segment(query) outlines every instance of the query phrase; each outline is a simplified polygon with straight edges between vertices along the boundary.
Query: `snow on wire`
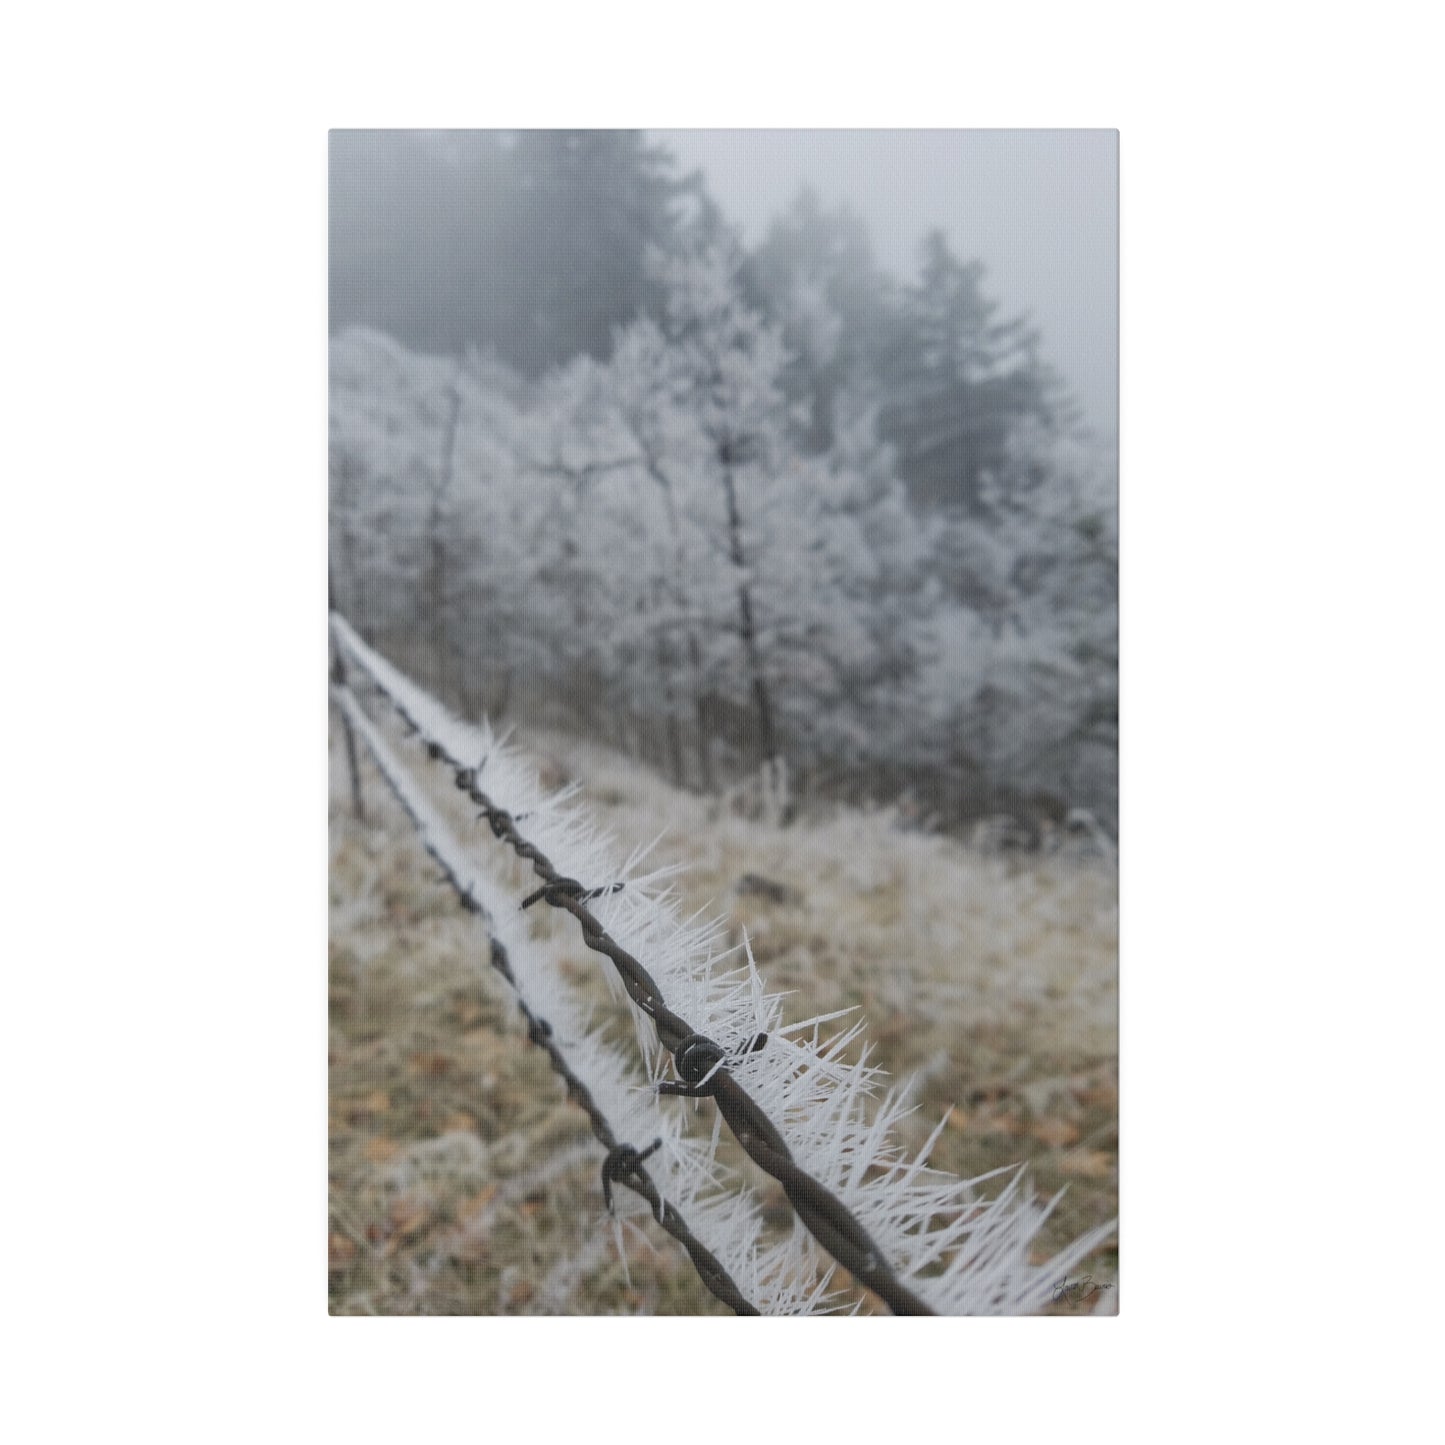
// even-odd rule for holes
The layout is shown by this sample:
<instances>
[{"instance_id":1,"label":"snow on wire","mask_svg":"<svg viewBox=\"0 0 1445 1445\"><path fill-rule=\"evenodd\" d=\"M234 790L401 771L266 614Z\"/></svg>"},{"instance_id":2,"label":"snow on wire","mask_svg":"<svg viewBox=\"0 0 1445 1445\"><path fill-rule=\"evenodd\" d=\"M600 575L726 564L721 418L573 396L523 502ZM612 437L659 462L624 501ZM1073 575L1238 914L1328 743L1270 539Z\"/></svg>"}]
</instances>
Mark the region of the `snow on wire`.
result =
<instances>
[{"instance_id":1,"label":"snow on wire","mask_svg":"<svg viewBox=\"0 0 1445 1445\"><path fill-rule=\"evenodd\" d=\"M482 811L493 835L531 863L543 886L528 897L574 915L590 948L611 960L629 1003L658 1115L634 1137L671 1139L673 1161L690 1159L679 1132L663 1130L678 1115L657 1095L709 1096L750 1158L780 1183L804 1227L766 1250L759 1242L761 1208L745 1186L730 1213L701 1181L722 1180L716 1122L697 1176L680 1167L689 1182L688 1214L704 1206L709 1227L693 1223L725 1269L737 1262L762 1289L751 1296L764 1313L809 1313L830 1308L828 1255L899 1314L1015 1314L1036 1311L1049 1301L1055 1283L1112 1234L1113 1222L1087 1232L1042 1265L1030 1264L1030 1249L1058 1198L1039 1204L1024 1187L1021 1169L1000 1170L969 1182L927 1167L926 1160L947 1118L940 1121L916 1157L909 1158L891 1136L910 1108L904 1089L879 1094L883 1076L866 1058L849 1064L843 1054L862 1032L861 1021L825 1037L829 1014L784 1028L781 995L766 992L745 941L742 960L720 947L720 924L681 919L665 871L643 872L646 849L622 861L573 798L573 789L549 795L519 752L501 743L489 727L463 723L369 647L337 613L332 615L335 639L433 756L454 768L456 783ZM980 1197L976 1185L1004 1173L1011 1176L995 1199ZM670 1057L678 1078L664 1078Z\"/></svg>"}]
</instances>

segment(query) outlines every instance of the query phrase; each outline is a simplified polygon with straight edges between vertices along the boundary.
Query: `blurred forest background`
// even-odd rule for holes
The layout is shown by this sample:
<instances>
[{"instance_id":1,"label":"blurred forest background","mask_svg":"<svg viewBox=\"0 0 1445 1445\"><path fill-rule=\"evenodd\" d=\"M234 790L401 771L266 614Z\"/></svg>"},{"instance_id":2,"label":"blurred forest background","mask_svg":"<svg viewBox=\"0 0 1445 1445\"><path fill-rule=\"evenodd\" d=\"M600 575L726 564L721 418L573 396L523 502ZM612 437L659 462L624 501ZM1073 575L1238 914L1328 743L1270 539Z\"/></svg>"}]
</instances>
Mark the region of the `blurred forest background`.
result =
<instances>
[{"instance_id":1,"label":"blurred forest background","mask_svg":"<svg viewBox=\"0 0 1445 1445\"><path fill-rule=\"evenodd\" d=\"M695 173L641 132L336 132L331 135L330 560L334 601L375 642L462 712L556 728L617 746L686 788L711 793L762 777L791 797L891 803L919 825L958 830L1005 818L1015 842L1036 844L1067 824L1117 830L1117 462L1113 445L1086 427L1027 317L1001 314L982 266L939 230L920 236L915 273L899 279L877 265L860 215L805 188L750 248Z\"/></svg>"}]
</instances>

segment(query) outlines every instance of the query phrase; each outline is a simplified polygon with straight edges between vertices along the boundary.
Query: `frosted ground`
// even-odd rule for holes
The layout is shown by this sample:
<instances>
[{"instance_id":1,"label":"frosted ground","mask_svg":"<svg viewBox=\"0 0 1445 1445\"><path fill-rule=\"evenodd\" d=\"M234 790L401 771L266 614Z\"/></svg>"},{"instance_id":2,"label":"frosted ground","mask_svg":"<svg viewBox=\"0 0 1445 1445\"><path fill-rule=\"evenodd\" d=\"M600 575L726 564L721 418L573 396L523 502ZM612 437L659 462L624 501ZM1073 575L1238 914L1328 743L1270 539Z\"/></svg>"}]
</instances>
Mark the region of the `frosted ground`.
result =
<instances>
[{"instance_id":1,"label":"frosted ground","mask_svg":"<svg viewBox=\"0 0 1445 1445\"><path fill-rule=\"evenodd\" d=\"M1024 1161L1036 1193L1067 1191L1036 1242L1038 1261L1117 1213L1116 891L1112 861L1079 839L1040 855L1014 856L903 828L895 813L836 810L779 828L671 787L613 752L561 736L533 734L526 741L556 781L582 780L585 801L626 850L668 830L653 859L686 865L677 882L685 906L726 915L733 938L746 933L769 987L791 991L792 1019L859 1005L876 1062L898 1078L914 1076L917 1111L902 1129L915 1149L951 1108L930 1163L968 1178ZM675 1244L634 1211L612 1225L601 1204L598 1146L539 1051L529 1047L513 1002L485 966L481 940L372 771L366 773L367 825L350 819L344 765L332 750L330 1302L338 1313L721 1313ZM574 932L544 918L536 923L568 977L593 993L599 1017L616 1007ZM1111 1287L1084 1304L1064 1291L1057 1312L1116 1307L1116 1255L1111 1242L1073 1274ZM482 852L497 848L456 804L446 773L407 759ZM871 1310L877 1303L845 1287L838 1302ZM787 1205L775 1190L775 1225L787 1223Z\"/></svg>"}]
</instances>

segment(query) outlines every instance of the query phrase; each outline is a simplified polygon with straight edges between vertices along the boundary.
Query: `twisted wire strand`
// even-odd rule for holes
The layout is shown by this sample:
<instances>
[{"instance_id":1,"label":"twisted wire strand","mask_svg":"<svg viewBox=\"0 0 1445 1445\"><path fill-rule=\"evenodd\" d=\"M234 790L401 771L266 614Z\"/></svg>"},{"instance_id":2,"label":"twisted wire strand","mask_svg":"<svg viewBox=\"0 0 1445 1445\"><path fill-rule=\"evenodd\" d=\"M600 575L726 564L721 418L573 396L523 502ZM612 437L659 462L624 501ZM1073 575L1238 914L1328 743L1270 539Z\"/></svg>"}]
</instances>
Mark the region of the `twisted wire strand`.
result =
<instances>
[{"instance_id":1,"label":"twisted wire strand","mask_svg":"<svg viewBox=\"0 0 1445 1445\"><path fill-rule=\"evenodd\" d=\"M780 1183L798 1218L830 1256L887 1304L895 1315L931 1315L936 1312L899 1278L860 1221L833 1192L796 1163L780 1131L723 1064L715 1064L706 1075L694 1075L685 1046L701 1037L696 1029L667 1006L659 987L642 963L612 938L583 900L585 894L601 894L608 889L588 889L560 874L541 850L518 831L515 818L479 788L479 767L456 755L438 734L404 705L372 662L370 652L344 620L333 613L336 632L355 661L405 724L423 738L429 754L453 768L456 784L483 813L494 836L530 864L544 885L539 896L548 904L574 916L587 947L611 960L631 1000L654 1022L661 1043L671 1054L683 1084L661 1086L665 1092L713 1099L733 1135L756 1165Z\"/></svg>"},{"instance_id":2,"label":"twisted wire strand","mask_svg":"<svg viewBox=\"0 0 1445 1445\"><path fill-rule=\"evenodd\" d=\"M348 686L334 683L333 696L356 729L393 794L412 823L424 848L439 866L465 910L478 918L488 935L490 964L510 986L526 1021L529 1041L547 1054L552 1070L564 1080L568 1098L579 1105L587 1116L593 1135L608 1151L603 1167L604 1186L616 1182L646 1200L657 1223L685 1249L707 1290L738 1315L757 1315L761 1312L747 1300L720 1262L691 1231L679 1211L662 1197L642 1162L645 1154L620 1141L586 1085L573 1071L556 1041L550 1024L531 1010L515 976L505 947L496 935L495 922L473 895L472 885L460 878L455 861L456 850L438 837L436 823L422 815L402 779L405 772Z\"/></svg>"}]
</instances>

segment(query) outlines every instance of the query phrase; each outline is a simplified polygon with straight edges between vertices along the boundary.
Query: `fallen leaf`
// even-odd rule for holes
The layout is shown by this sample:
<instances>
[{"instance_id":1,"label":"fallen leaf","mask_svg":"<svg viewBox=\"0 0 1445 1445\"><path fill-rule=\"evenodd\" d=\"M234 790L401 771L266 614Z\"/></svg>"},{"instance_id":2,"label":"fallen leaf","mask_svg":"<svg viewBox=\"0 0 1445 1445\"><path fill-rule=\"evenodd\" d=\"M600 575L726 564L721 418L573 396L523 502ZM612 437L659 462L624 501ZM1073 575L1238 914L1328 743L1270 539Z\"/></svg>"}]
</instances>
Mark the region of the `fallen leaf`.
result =
<instances>
[{"instance_id":1,"label":"fallen leaf","mask_svg":"<svg viewBox=\"0 0 1445 1445\"><path fill-rule=\"evenodd\" d=\"M329 1235L328 1248L329 1269L335 1270L344 1268L357 1255L357 1244L348 1236L334 1232Z\"/></svg>"},{"instance_id":2,"label":"fallen leaf","mask_svg":"<svg viewBox=\"0 0 1445 1445\"><path fill-rule=\"evenodd\" d=\"M411 1055L408 1061L409 1068L415 1073L428 1077L439 1077L444 1075L450 1070L452 1061L444 1054L433 1052L422 1052Z\"/></svg>"},{"instance_id":3,"label":"fallen leaf","mask_svg":"<svg viewBox=\"0 0 1445 1445\"><path fill-rule=\"evenodd\" d=\"M399 1141L385 1136L376 1136L367 1140L363 1150L364 1157L371 1163L384 1163L393 1157L399 1150L401 1146Z\"/></svg>"}]
</instances>

